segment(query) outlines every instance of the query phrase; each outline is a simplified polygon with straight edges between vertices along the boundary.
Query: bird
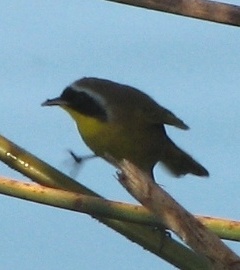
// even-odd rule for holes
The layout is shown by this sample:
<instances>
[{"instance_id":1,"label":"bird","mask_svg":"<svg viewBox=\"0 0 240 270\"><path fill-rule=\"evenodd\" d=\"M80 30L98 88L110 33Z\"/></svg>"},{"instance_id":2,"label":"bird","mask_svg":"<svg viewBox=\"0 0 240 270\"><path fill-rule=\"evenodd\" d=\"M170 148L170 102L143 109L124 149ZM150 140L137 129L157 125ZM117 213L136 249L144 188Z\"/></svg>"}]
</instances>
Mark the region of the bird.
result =
<instances>
[{"instance_id":1,"label":"bird","mask_svg":"<svg viewBox=\"0 0 240 270\"><path fill-rule=\"evenodd\" d=\"M176 127L183 130L188 130L189 128L183 121L170 111L160 105L149 96L143 92L133 87L108 80L92 77L84 77L77 80L65 88L59 97L48 99L41 106L59 106L71 115L83 140L86 144L96 155L105 159L107 155L118 161L126 159L132 163L147 174L154 178L153 173L153 169L158 162L162 163L170 173L177 177L183 176L189 174L200 176L209 176L209 172L199 163L175 144L167 134L165 126L167 125Z\"/></svg>"}]
</instances>

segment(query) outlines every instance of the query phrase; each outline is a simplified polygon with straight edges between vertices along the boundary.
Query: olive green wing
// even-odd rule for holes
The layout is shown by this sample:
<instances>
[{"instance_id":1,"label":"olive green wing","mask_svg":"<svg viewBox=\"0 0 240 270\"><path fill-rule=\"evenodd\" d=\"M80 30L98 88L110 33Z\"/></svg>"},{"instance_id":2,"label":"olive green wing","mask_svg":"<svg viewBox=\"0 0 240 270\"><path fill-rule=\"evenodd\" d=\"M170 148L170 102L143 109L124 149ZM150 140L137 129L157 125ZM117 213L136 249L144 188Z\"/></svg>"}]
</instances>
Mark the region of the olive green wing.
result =
<instances>
[{"instance_id":1,"label":"olive green wing","mask_svg":"<svg viewBox=\"0 0 240 270\"><path fill-rule=\"evenodd\" d=\"M144 117L147 121L148 122L154 124L165 124L177 127L178 128L185 130L188 130L189 128L185 123L169 110L157 104L154 104L154 106L147 106L142 108L141 113L143 114L142 117Z\"/></svg>"}]
</instances>

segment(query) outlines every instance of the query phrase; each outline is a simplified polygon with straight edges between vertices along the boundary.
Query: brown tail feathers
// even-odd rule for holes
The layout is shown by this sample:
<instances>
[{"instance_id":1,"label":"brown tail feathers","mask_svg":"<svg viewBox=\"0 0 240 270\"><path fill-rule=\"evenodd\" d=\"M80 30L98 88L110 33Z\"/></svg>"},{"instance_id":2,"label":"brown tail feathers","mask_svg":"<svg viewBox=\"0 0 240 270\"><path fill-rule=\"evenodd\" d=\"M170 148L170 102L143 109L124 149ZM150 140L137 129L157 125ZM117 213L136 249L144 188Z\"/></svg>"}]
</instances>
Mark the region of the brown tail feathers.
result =
<instances>
[{"instance_id":1,"label":"brown tail feathers","mask_svg":"<svg viewBox=\"0 0 240 270\"><path fill-rule=\"evenodd\" d=\"M179 177L179 176L188 174L188 173L199 176L209 176L209 172L189 155L182 150L178 147L169 139L169 141L166 146L162 160L161 160L167 168L172 173L176 176Z\"/></svg>"}]
</instances>

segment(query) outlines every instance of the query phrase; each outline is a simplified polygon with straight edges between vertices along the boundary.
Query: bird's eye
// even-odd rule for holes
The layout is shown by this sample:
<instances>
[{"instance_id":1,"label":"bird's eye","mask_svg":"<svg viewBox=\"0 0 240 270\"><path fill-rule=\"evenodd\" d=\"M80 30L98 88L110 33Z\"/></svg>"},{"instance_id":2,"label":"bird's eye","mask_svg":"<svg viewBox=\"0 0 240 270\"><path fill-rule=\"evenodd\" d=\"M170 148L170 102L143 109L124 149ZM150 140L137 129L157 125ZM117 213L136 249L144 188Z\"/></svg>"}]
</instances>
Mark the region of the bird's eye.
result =
<instances>
[{"instance_id":1,"label":"bird's eye","mask_svg":"<svg viewBox=\"0 0 240 270\"><path fill-rule=\"evenodd\" d=\"M60 98L66 101L67 101L69 107L70 107L76 111L88 116L94 117L102 121L106 121L107 119L107 114L104 107L95 99L87 93L83 91L82 92L78 92L72 88L71 87L67 87L63 92Z\"/></svg>"},{"instance_id":2,"label":"bird's eye","mask_svg":"<svg viewBox=\"0 0 240 270\"><path fill-rule=\"evenodd\" d=\"M66 100L64 101L72 102L74 101L76 96L77 96L77 92L72 89L71 87L67 87L63 92L61 96L61 99Z\"/></svg>"}]
</instances>

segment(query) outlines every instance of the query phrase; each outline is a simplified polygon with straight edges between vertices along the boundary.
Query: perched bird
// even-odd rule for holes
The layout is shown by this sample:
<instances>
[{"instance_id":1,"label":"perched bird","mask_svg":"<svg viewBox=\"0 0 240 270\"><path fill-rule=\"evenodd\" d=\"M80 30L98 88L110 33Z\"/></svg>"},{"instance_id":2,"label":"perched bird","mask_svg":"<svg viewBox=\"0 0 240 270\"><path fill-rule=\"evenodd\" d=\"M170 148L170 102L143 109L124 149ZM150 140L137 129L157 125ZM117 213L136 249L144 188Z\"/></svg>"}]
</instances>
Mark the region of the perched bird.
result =
<instances>
[{"instance_id":1,"label":"perched bird","mask_svg":"<svg viewBox=\"0 0 240 270\"><path fill-rule=\"evenodd\" d=\"M107 154L117 160L125 158L153 177L153 168L157 162L163 163L168 170L176 176L185 175L189 173L199 176L208 176L209 174L207 170L190 156L173 143L173 141L167 136L164 124L174 126L184 130L188 129L187 125L171 112L158 104L154 100L144 93L132 87L107 80L95 78L83 78L76 81L66 88L59 97L45 101L42 105L47 106L58 105L69 113L75 121L82 138L92 151L98 156L105 158Z\"/></svg>"}]
</instances>

